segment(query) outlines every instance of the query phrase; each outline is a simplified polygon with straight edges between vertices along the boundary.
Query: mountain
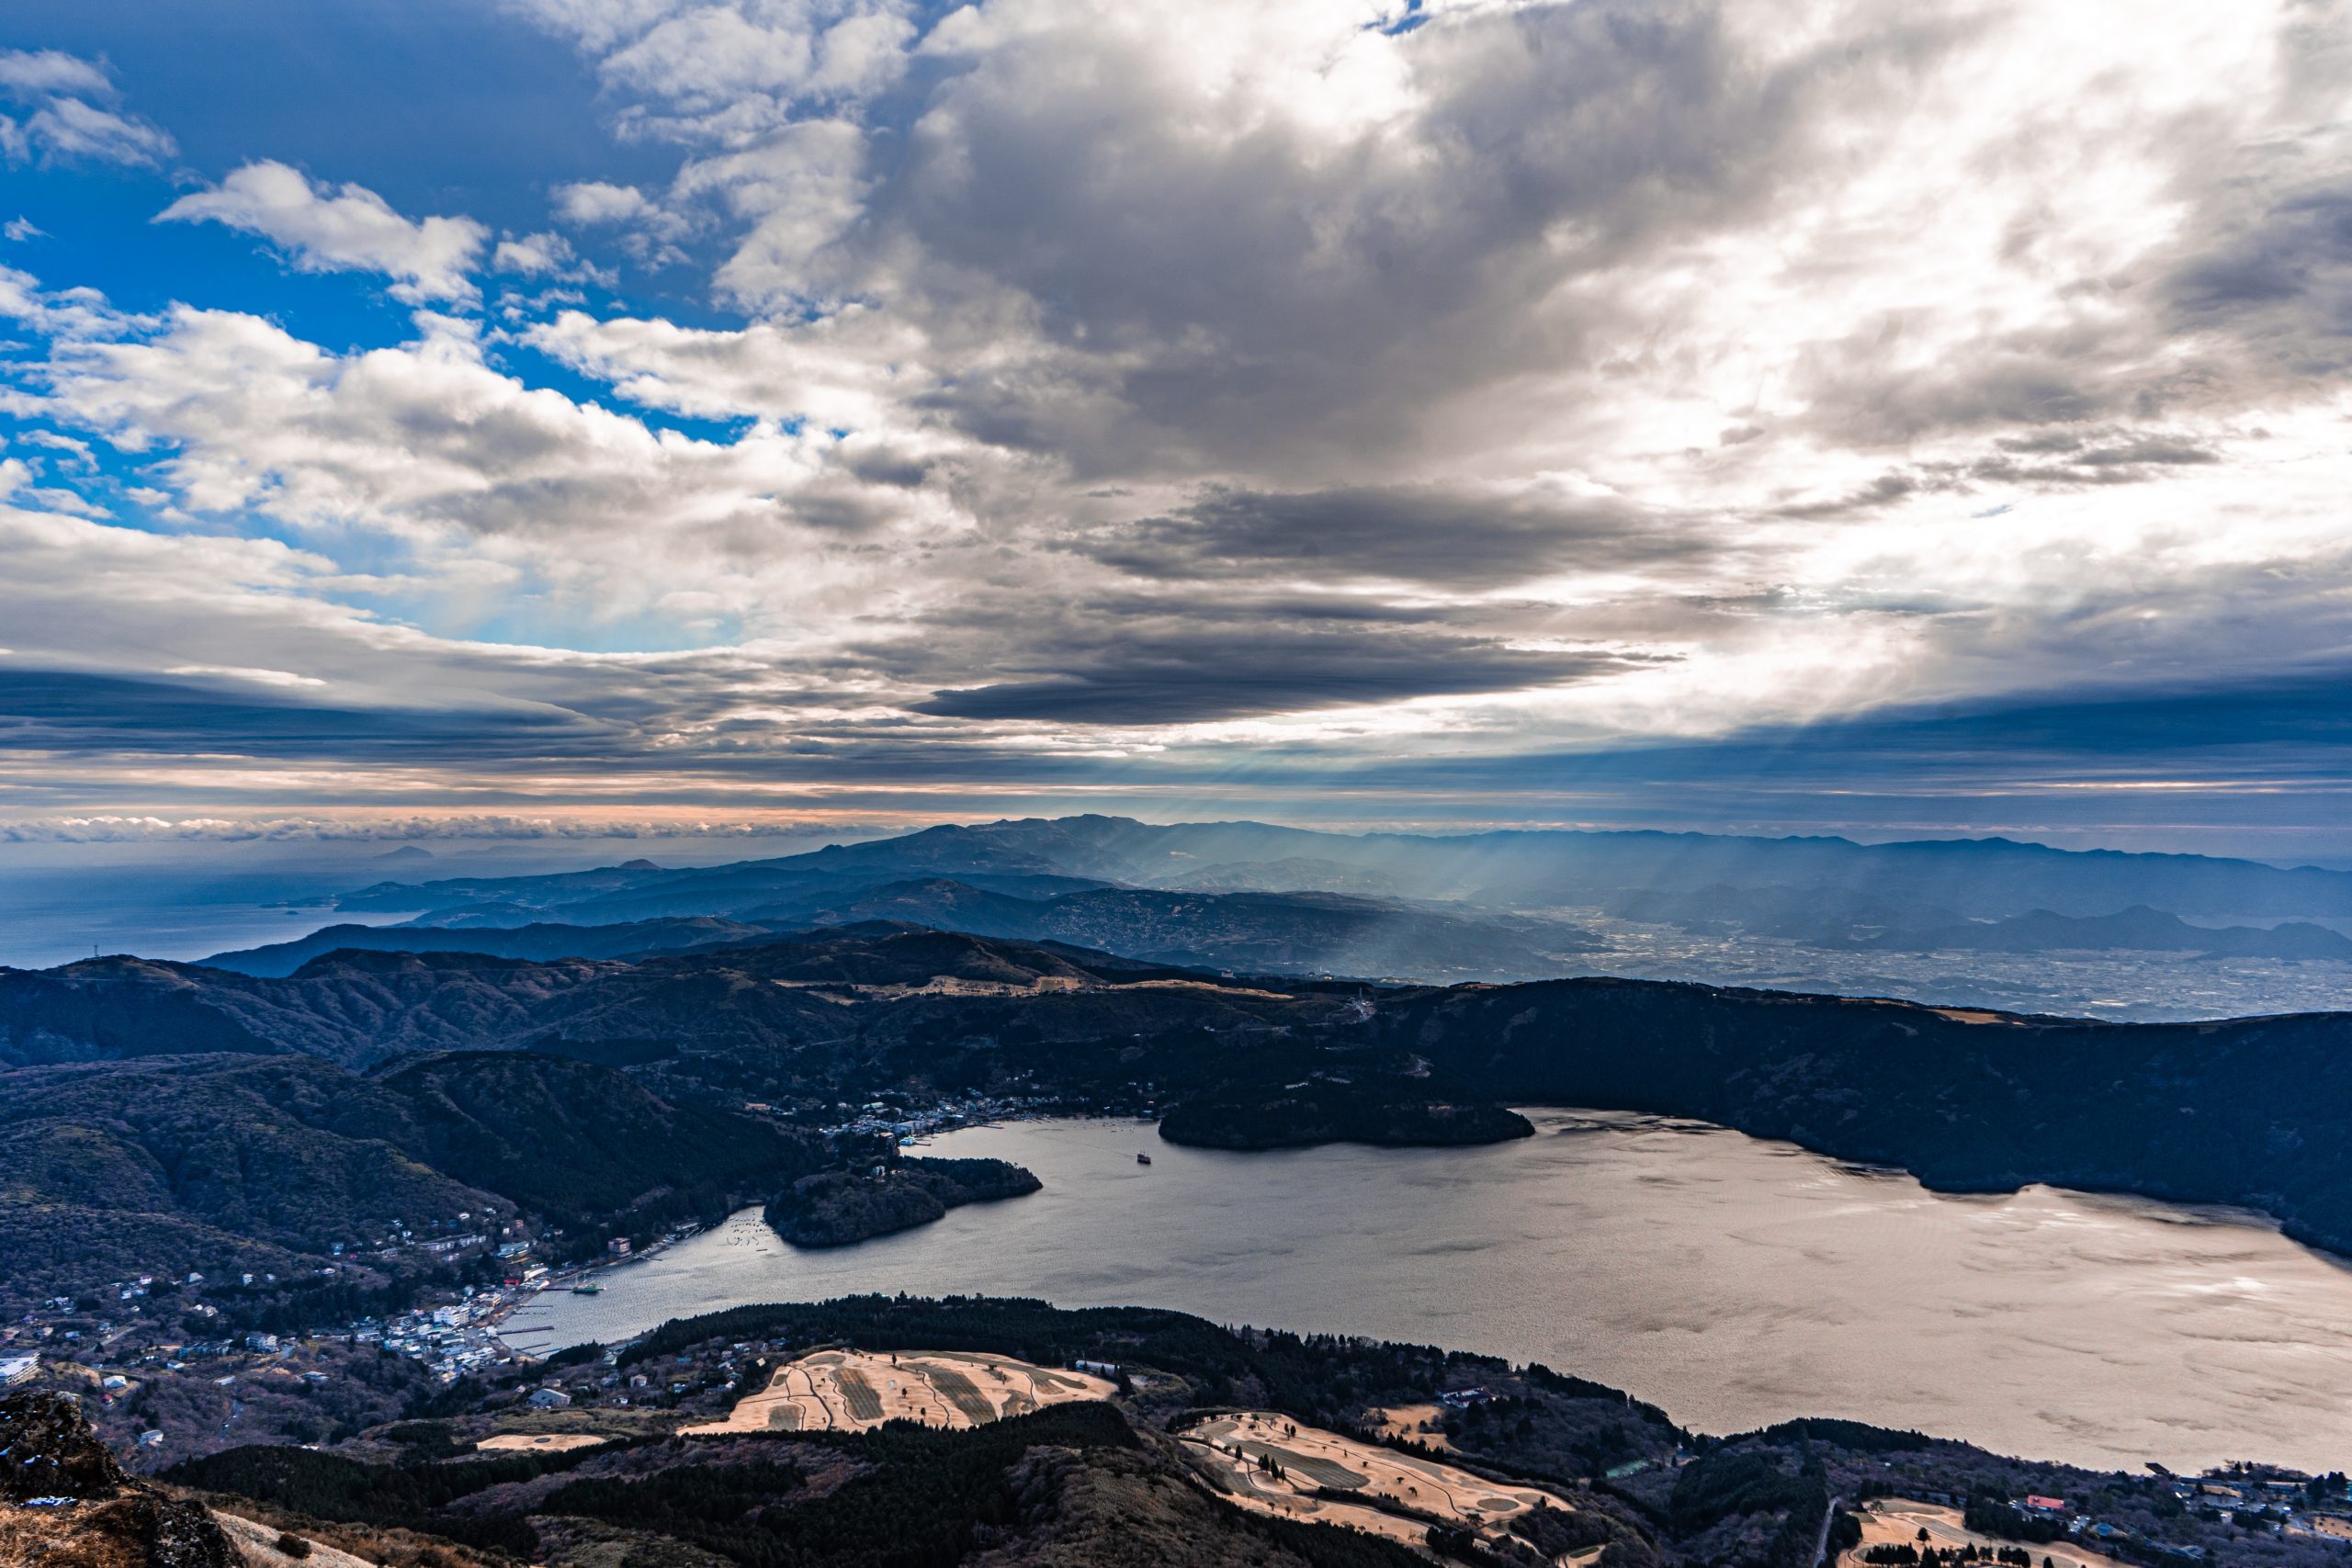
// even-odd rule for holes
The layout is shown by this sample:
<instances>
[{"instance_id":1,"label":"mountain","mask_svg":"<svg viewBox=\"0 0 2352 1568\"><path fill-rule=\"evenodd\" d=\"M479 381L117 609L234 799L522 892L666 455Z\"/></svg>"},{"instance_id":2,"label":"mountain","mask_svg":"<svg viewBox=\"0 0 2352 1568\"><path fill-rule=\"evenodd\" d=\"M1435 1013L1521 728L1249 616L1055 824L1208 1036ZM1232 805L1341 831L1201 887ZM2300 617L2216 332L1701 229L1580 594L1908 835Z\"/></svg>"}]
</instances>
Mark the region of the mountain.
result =
<instances>
[{"instance_id":1,"label":"mountain","mask_svg":"<svg viewBox=\"0 0 2352 1568\"><path fill-rule=\"evenodd\" d=\"M1395 976L1422 979L1521 979L1559 973L1568 956L1596 946L1582 929L1559 921L1490 915L1321 892L1178 892L1111 886L1077 877L975 874L979 882L932 876L861 885L843 878L791 879L802 892L775 900L775 879L730 874L695 896L669 887L639 898L597 894L560 907L568 915L715 898L728 904L723 913L668 916L591 925L534 919L532 909L509 898L474 903L394 927L334 925L294 942L214 954L205 964L258 976L291 975L310 959L340 949L474 953L522 958L626 958L757 942L781 931L886 919L1025 942L1060 942L1156 962L1243 972Z\"/></svg>"},{"instance_id":2,"label":"mountain","mask_svg":"<svg viewBox=\"0 0 2352 1568\"><path fill-rule=\"evenodd\" d=\"M2352 1012L2177 1024L2117 1024L1674 984L1592 980L1416 991L1384 1001L1368 1027L1393 1045L1420 1052L1460 1092L1511 1103L1601 1107L1693 1117L1857 1161L1902 1167L1939 1190L2005 1191L2033 1182L2263 1209L2283 1220L2290 1235L2339 1251L2352 1250L2352 1149L2332 1132L2352 1122Z\"/></svg>"},{"instance_id":3,"label":"mountain","mask_svg":"<svg viewBox=\"0 0 2352 1568\"><path fill-rule=\"evenodd\" d=\"M247 1568L246 1561L207 1508L126 1474L108 1449L97 1439L77 1402L70 1395L38 1390L0 1397L0 1450L10 1461L0 1467L0 1560L21 1564L54 1564L58 1568Z\"/></svg>"},{"instance_id":4,"label":"mountain","mask_svg":"<svg viewBox=\"0 0 2352 1568\"><path fill-rule=\"evenodd\" d=\"M1588 1105L1694 1117L1849 1157L1901 1166L1940 1186L1999 1190L2038 1181L2262 1208L2307 1241L2352 1250L2352 1152L2335 1133L2352 1121L2352 1013L2164 1025L2019 1017L1892 1002L1603 978L1443 987L1229 978L1056 945L876 923L817 931L757 945L658 956L634 964L339 952L277 980L118 959L0 976L0 1040L20 1061L137 1060L178 1040L244 1055L301 1053L367 1069L405 1094L405 1052L520 1050L626 1066L625 1081L673 1106L729 1107L753 1098L820 1124L885 1092L916 1104L974 1092L1080 1109L1173 1108L1170 1136L1205 1123L1204 1141L1252 1140L1293 1123L1317 1135L1422 1142L1513 1131L1487 1110L1508 1104ZM452 1163L451 1175L490 1184L494 1168ZM503 1176L491 1190L551 1201ZM404 1144L430 1165L447 1146ZM503 1089L488 1098L518 1110L527 1101Z\"/></svg>"},{"instance_id":5,"label":"mountain","mask_svg":"<svg viewBox=\"0 0 2352 1568\"><path fill-rule=\"evenodd\" d=\"M2100 915L2138 905L2203 918L2352 917L2352 873L2192 855L2064 851L1997 838L1864 844L1833 837L1765 839L1657 832L1514 831L1447 836L1328 833L1246 822L1154 825L1125 818L1091 816L948 827L765 861L682 870L610 868L546 876L381 884L344 897L345 909L450 910L490 904L584 924L675 915L741 917L761 904L808 907L811 900L893 881L948 879L1022 897L1051 895L994 879L1058 877L1146 888L1337 892L1413 900L1455 900L1533 908L1598 903L1630 890L1696 891L1714 886L1823 887L1908 908L1941 908L1967 919L1997 919L2042 908L2068 915Z\"/></svg>"},{"instance_id":6,"label":"mountain","mask_svg":"<svg viewBox=\"0 0 2352 1568\"><path fill-rule=\"evenodd\" d=\"M935 879L884 885L848 903L814 913L823 924L889 919L1023 941L1054 941L1170 964L1250 973L1502 979L1558 973L1565 957L1597 946L1579 928L1548 922L1477 919L1336 894L1238 892L1214 894L1102 886L1036 901L987 893L953 880Z\"/></svg>"},{"instance_id":7,"label":"mountain","mask_svg":"<svg viewBox=\"0 0 2352 1568\"><path fill-rule=\"evenodd\" d=\"M432 1266L429 1253L383 1260L370 1245L401 1230L494 1235L523 1211L571 1227L583 1242L617 1231L649 1235L681 1218L715 1216L733 1200L768 1196L820 1163L810 1145L749 1117L665 1100L619 1071L564 1056L521 1052L429 1056L372 1078L305 1055L157 1057L0 1071L0 1255L8 1258L0 1294L27 1301L142 1272L175 1279L188 1272L266 1271L319 1291L326 1268L337 1288L382 1285Z\"/></svg>"},{"instance_id":8,"label":"mountain","mask_svg":"<svg viewBox=\"0 0 2352 1568\"><path fill-rule=\"evenodd\" d=\"M134 1061L0 1072L0 1256L7 1258L0 1296L24 1303L143 1273L177 1280L194 1269L220 1280L240 1271L299 1278L323 1267L354 1267L369 1283L383 1284L393 1273L340 1262L333 1248L467 1213L493 1228L513 1217L513 1204L418 1162L412 1145L422 1141L413 1111L398 1094L305 1055Z\"/></svg>"},{"instance_id":9,"label":"mountain","mask_svg":"<svg viewBox=\"0 0 2352 1568\"><path fill-rule=\"evenodd\" d=\"M340 950L362 950L411 953L458 952L500 957L539 960L568 958L639 958L656 953L766 939L775 934L766 927L710 917L690 916L590 927L542 921L514 927L409 925L388 928L345 923L325 927L296 941L216 953L201 961L204 965L254 976L279 977L291 975L312 959Z\"/></svg>"}]
</instances>

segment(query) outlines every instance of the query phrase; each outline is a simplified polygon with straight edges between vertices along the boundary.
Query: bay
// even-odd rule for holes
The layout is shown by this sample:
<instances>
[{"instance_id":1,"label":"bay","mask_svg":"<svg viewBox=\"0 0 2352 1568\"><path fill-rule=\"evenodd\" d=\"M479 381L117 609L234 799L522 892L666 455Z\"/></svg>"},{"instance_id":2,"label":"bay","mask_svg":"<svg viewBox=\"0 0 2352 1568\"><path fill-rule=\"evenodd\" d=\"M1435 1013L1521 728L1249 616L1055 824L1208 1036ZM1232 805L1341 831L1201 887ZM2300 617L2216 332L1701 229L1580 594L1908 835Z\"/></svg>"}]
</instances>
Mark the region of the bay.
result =
<instances>
[{"instance_id":1,"label":"bay","mask_svg":"<svg viewBox=\"0 0 2352 1568\"><path fill-rule=\"evenodd\" d=\"M1007 1158L1035 1169L1046 1190L1023 1199L956 1210L936 1224L843 1249L808 1250L783 1244L752 1210L657 1257L605 1272L601 1296L545 1295L518 1316L516 1343L534 1348L630 1337L670 1318L753 1302L817 1299L861 1292L1024 1295L1071 1306L1137 1303L1179 1308L1216 1320L1418 1341L1532 1360L1626 1389L1699 1429L1728 1433L1801 1415L1841 1416L1972 1440L2000 1451L2134 1472L2148 1459L2182 1469L2247 1457L2328 1471L2352 1464L2352 1272L2249 1215L2039 1188L1999 1197L1934 1194L1904 1174L1863 1169L1720 1128L1612 1113L1534 1111L1536 1138L1466 1150L1394 1150L1346 1145L1255 1154L1176 1148L1137 1122L1044 1120L958 1131L923 1152Z\"/></svg>"}]
</instances>

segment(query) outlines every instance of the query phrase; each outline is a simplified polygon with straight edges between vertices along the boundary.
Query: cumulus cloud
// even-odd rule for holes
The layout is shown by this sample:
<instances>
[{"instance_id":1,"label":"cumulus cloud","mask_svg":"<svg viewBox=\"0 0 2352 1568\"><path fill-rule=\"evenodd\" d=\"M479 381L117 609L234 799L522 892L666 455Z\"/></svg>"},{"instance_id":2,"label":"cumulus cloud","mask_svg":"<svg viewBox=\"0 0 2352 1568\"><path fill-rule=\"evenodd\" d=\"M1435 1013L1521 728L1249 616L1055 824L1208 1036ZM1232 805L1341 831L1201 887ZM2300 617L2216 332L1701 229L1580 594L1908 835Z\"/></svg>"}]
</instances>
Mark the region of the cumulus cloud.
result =
<instances>
[{"instance_id":1,"label":"cumulus cloud","mask_svg":"<svg viewBox=\"0 0 2352 1568\"><path fill-rule=\"evenodd\" d=\"M309 271L368 271L391 276L393 297L413 303L472 300L478 292L469 276L489 238L485 227L464 217L404 218L379 195L354 183L330 187L283 164L266 160L242 165L213 188L182 197L156 216L158 221L214 221L262 237L283 250L296 267Z\"/></svg>"},{"instance_id":2,"label":"cumulus cloud","mask_svg":"<svg viewBox=\"0 0 2352 1568\"><path fill-rule=\"evenodd\" d=\"M560 221L577 227L613 228L622 232L624 247L635 260L656 266L684 263L687 258L682 244L694 231L692 219L654 200L635 186L592 181L564 185L554 192L553 209Z\"/></svg>"},{"instance_id":3,"label":"cumulus cloud","mask_svg":"<svg viewBox=\"0 0 2352 1568\"><path fill-rule=\"evenodd\" d=\"M619 6L583 6L568 0L521 0L521 7L575 40L594 58L606 89L625 101L619 123L626 135L736 145L792 122L806 105L866 97L896 84L918 31L907 6L893 0L815 0L808 4L772 5L757 0L652 0Z\"/></svg>"},{"instance_id":4,"label":"cumulus cloud","mask_svg":"<svg viewBox=\"0 0 2352 1568\"><path fill-rule=\"evenodd\" d=\"M15 163L36 157L50 164L85 161L127 165L156 165L176 153L175 141L160 128L121 109L119 92L107 72L98 64L60 51L0 51L0 96L24 108L22 118L0 113L0 156Z\"/></svg>"}]
</instances>

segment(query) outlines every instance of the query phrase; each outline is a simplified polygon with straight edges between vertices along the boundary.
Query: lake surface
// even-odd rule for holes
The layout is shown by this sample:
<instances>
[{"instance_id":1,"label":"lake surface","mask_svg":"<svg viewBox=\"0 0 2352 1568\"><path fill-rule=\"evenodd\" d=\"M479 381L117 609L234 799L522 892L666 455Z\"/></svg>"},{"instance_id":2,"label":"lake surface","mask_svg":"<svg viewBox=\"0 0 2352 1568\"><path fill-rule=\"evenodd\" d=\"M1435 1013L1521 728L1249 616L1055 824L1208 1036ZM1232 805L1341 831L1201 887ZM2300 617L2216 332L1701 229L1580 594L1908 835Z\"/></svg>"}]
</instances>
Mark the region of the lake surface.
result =
<instances>
[{"instance_id":1,"label":"lake surface","mask_svg":"<svg viewBox=\"0 0 2352 1568\"><path fill-rule=\"evenodd\" d=\"M937 1140L925 1153L1006 1157L1035 1169L1046 1190L846 1249L802 1250L781 1242L751 1211L658 1257L605 1272L603 1296L547 1295L516 1316L516 1342L534 1348L626 1337L670 1318L751 1302L818 1299L862 1291L1030 1295L1068 1306L1137 1303L1180 1308L1227 1323L1361 1334L1531 1359L1630 1390L1703 1431L1730 1432L1799 1415L1836 1415L1962 1438L1998 1450L2115 1469L2260 1458L2318 1471L2352 1467L2352 1272L2245 1216L2034 1188L2007 1198L1930 1195L1906 1176L1863 1170L1719 1128L1605 1113L1535 1111L1536 1138L1467 1150L1381 1150L1346 1145L1250 1155L1163 1145L1148 1124L1064 1120L970 1129Z\"/></svg>"}]
</instances>

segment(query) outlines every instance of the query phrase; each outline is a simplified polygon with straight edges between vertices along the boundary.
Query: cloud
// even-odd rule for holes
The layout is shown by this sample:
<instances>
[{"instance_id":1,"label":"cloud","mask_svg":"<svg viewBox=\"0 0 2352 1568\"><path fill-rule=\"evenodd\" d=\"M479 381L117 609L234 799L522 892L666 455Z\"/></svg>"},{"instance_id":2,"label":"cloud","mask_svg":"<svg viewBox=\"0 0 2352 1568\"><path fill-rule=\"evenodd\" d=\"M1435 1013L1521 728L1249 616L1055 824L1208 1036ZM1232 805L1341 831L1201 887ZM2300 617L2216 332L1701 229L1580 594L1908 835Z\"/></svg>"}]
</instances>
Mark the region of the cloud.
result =
<instances>
[{"instance_id":1,"label":"cloud","mask_svg":"<svg viewBox=\"0 0 2352 1568\"><path fill-rule=\"evenodd\" d=\"M635 260L656 266L682 264L688 258L682 245L694 232L693 220L651 199L635 186L592 181L564 185L554 191L553 209L560 221L577 227L616 227L624 231L624 247Z\"/></svg>"},{"instance_id":2,"label":"cloud","mask_svg":"<svg viewBox=\"0 0 2352 1568\"><path fill-rule=\"evenodd\" d=\"M115 88L105 71L94 63L65 52L51 51L0 51L0 90L20 98L39 98L60 96L111 96Z\"/></svg>"},{"instance_id":3,"label":"cloud","mask_svg":"<svg viewBox=\"0 0 2352 1568\"><path fill-rule=\"evenodd\" d=\"M521 6L557 32L569 35L594 58L606 91L626 102L618 121L624 134L636 138L740 145L791 123L805 106L868 96L892 87L904 73L918 29L901 4L840 0L789 6L683 0L655 0L616 7L583 7L567 0L521 0Z\"/></svg>"},{"instance_id":4,"label":"cloud","mask_svg":"<svg viewBox=\"0 0 2352 1568\"><path fill-rule=\"evenodd\" d=\"M165 843L361 843L525 841L579 840L737 841L804 837L820 827L841 830L820 818L781 817L731 820L639 818L597 818L487 813L354 818L314 816L180 817L109 815L0 820L0 842L26 844Z\"/></svg>"},{"instance_id":5,"label":"cloud","mask_svg":"<svg viewBox=\"0 0 2352 1568\"><path fill-rule=\"evenodd\" d=\"M17 163L37 155L45 163L94 162L132 166L159 164L177 152L174 140L161 129L119 108L119 95L106 69L96 63L59 51L0 51L0 96L30 110L22 119L0 114L0 156Z\"/></svg>"},{"instance_id":6,"label":"cloud","mask_svg":"<svg viewBox=\"0 0 2352 1568\"><path fill-rule=\"evenodd\" d=\"M621 151L548 186L549 232L404 216L371 193L256 163L172 209L264 235L298 266L369 269L417 306L470 304L479 275L502 277L494 328L419 308L413 340L356 348L209 297L136 321L95 295L0 271L0 309L22 324L6 407L96 446L164 545L137 544L25 468L13 502L41 571L0 588L8 637L53 671L204 687L223 736L267 752L272 702L322 711L304 769L479 768L518 793L1079 784L1435 768L1561 757L1814 732L1946 705L2018 712L2055 692L2102 702L2294 673L2345 638L2352 178L2339 6L2149 6L2125 29L2081 7L1848 0L1498 0L1423 6L1408 30L1357 6L1204 0L1183 10L1031 0L947 9L850 0L517 0L582 58ZM368 718L448 689L576 716L501 728L474 762L466 726L379 744ZM96 66L28 62L24 121L59 96L118 115ZM609 306L563 284L616 259L662 270L657 293ZM86 739L94 793L138 788Z\"/></svg>"},{"instance_id":7,"label":"cloud","mask_svg":"<svg viewBox=\"0 0 2352 1568\"><path fill-rule=\"evenodd\" d=\"M1706 534L1673 518L1649 515L1617 496L1577 493L1557 484L1527 486L1397 486L1278 493L1213 488L1175 513L1105 529L1080 547L1107 563L1146 577L1313 577L1328 582L1374 581L1470 589L1513 585L1567 570L1586 572L1699 565L1719 547Z\"/></svg>"},{"instance_id":8,"label":"cloud","mask_svg":"<svg viewBox=\"0 0 2352 1568\"><path fill-rule=\"evenodd\" d=\"M560 186L555 195L555 207L559 216L568 222L585 224L618 222L641 219L657 211L655 205L635 187L601 182L581 182Z\"/></svg>"},{"instance_id":9,"label":"cloud","mask_svg":"<svg viewBox=\"0 0 2352 1568\"><path fill-rule=\"evenodd\" d=\"M390 294L409 303L471 301L478 292L469 276L488 240L488 230L468 217L402 218L379 195L354 183L336 187L313 183L299 171L272 160L242 165L212 189L182 197L156 217L158 221L215 221L260 236L284 250L297 268L307 271L358 270L380 273L396 279Z\"/></svg>"},{"instance_id":10,"label":"cloud","mask_svg":"<svg viewBox=\"0 0 2352 1568\"><path fill-rule=\"evenodd\" d=\"M854 286L853 275L820 265L820 257L846 235L864 211L865 138L862 128L842 119L807 120L780 130L750 148L688 163L675 179L674 193L686 201L717 192L735 216L754 219L753 226L718 272L717 280L726 294L754 306L773 306L797 299L824 299L829 305Z\"/></svg>"},{"instance_id":11,"label":"cloud","mask_svg":"<svg viewBox=\"0 0 2352 1568\"><path fill-rule=\"evenodd\" d=\"M537 233L503 239L492 254L492 268L532 277L564 272L574 265L578 259L570 243L558 234Z\"/></svg>"},{"instance_id":12,"label":"cloud","mask_svg":"<svg viewBox=\"0 0 2352 1568\"><path fill-rule=\"evenodd\" d=\"M1498 641L1405 628L1301 628L1219 625L1202 615L1180 631L1122 633L1060 661L1069 672L941 693L912 705L917 712L960 718L1035 720L1134 728L1191 724L1336 707L1370 707L1419 698L1555 686L1623 671L1628 660L1608 653L1518 650Z\"/></svg>"}]
</instances>

